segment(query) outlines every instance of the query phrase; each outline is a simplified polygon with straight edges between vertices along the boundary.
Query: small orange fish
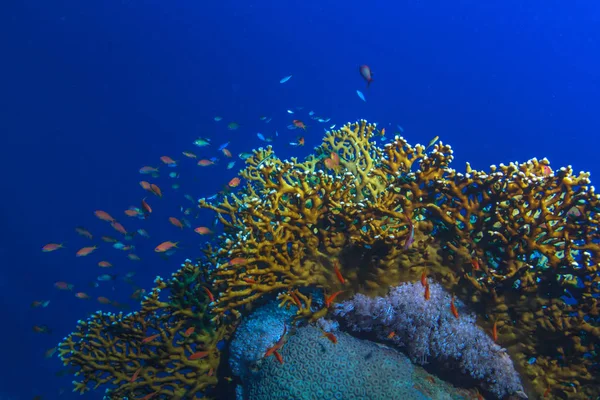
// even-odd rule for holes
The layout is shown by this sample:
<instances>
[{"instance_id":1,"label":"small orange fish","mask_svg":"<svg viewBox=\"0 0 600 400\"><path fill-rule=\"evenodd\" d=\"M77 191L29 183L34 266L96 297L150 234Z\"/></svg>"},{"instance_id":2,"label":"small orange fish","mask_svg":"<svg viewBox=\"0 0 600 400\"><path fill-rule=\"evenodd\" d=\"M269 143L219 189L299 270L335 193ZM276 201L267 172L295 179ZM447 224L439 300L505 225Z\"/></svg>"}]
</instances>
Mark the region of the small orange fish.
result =
<instances>
[{"instance_id":1,"label":"small orange fish","mask_svg":"<svg viewBox=\"0 0 600 400\"><path fill-rule=\"evenodd\" d=\"M73 289L73 285L69 283L63 281L59 281L54 284L55 288L59 289L60 290L71 290Z\"/></svg>"},{"instance_id":2,"label":"small orange fish","mask_svg":"<svg viewBox=\"0 0 600 400\"><path fill-rule=\"evenodd\" d=\"M497 343L498 337L497 326L497 322L495 321L492 328L492 337L495 343L496 341Z\"/></svg>"},{"instance_id":3,"label":"small orange fish","mask_svg":"<svg viewBox=\"0 0 600 400\"><path fill-rule=\"evenodd\" d=\"M182 152L183 155L189 158L195 159L196 158L197 158L196 154L192 153L193 152L189 152L183 151L185 152Z\"/></svg>"},{"instance_id":4,"label":"small orange fish","mask_svg":"<svg viewBox=\"0 0 600 400\"><path fill-rule=\"evenodd\" d=\"M118 221L115 221L111 222L111 227L114 229L118 232L124 235L127 235L127 231L126 230L121 223L117 222Z\"/></svg>"},{"instance_id":5,"label":"small orange fish","mask_svg":"<svg viewBox=\"0 0 600 400\"><path fill-rule=\"evenodd\" d=\"M285 337L287 330L287 325L284 324L284 330L279 340L271 347L266 350L264 357L267 357L273 354L283 346Z\"/></svg>"},{"instance_id":6,"label":"small orange fish","mask_svg":"<svg viewBox=\"0 0 600 400\"><path fill-rule=\"evenodd\" d=\"M242 264L246 262L246 259L238 257L230 260L229 260L228 264L232 266ZM195 228L198 229L200 228ZM198 233L200 233L199 231Z\"/></svg>"},{"instance_id":7,"label":"small orange fish","mask_svg":"<svg viewBox=\"0 0 600 400\"><path fill-rule=\"evenodd\" d=\"M545 176L548 176L552 174L552 169L547 165L542 165L542 171Z\"/></svg>"},{"instance_id":8,"label":"small orange fish","mask_svg":"<svg viewBox=\"0 0 600 400\"><path fill-rule=\"evenodd\" d=\"M172 166L176 165L176 161L171 158L172 157L166 156L161 156L160 159L163 163L169 166Z\"/></svg>"},{"instance_id":9,"label":"small orange fish","mask_svg":"<svg viewBox=\"0 0 600 400\"><path fill-rule=\"evenodd\" d=\"M151 393L147 395L142 398L138 399L141 400L149 400L157 394L159 393L159 390L156 391Z\"/></svg>"},{"instance_id":10,"label":"small orange fish","mask_svg":"<svg viewBox=\"0 0 600 400\"><path fill-rule=\"evenodd\" d=\"M323 335L320 337L325 337L330 340L333 344L337 344L337 338L333 333L329 332L323 332Z\"/></svg>"},{"instance_id":11,"label":"small orange fish","mask_svg":"<svg viewBox=\"0 0 600 400\"><path fill-rule=\"evenodd\" d=\"M130 380L131 384L132 383L136 381L142 368L140 366L135 372L131 379Z\"/></svg>"},{"instance_id":12,"label":"small orange fish","mask_svg":"<svg viewBox=\"0 0 600 400\"><path fill-rule=\"evenodd\" d=\"M184 333L184 336L188 337L195 331L195 327L191 326L193 327L189 327Z\"/></svg>"},{"instance_id":13,"label":"small orange fish","mask_svg":"<svg viewBox=\"0 0 600 400\"><path fill-rule=\"evenodd\" d=\"M426 271L423 271L421 275L421 283L423 287L426 287L428 283L427 280L427 275Z\"/></svg>"},{"instance_id":14,"label":"small orange fish","mask_svg":"<svg viewBox=\"0 0 600 400\"><path fill-rule=\"evenodd\" d=\"M205 235L213 233L212 232L209 228L205 227L198 227L194 229L195 232L201 235Z\"/></svg>"},{"instance_id":15,"label":"small orange fish","mask_svg":"<svg viewBox=\"0 0 600 400\"><path fill-rule=\"evenodd\" d=\"M257 281L251 278L243 278L243 281L249 284L257 284Z\"/></svg>"},{"instance_id":16,"label":"small orange fish","mask_svg":"<svg viewBox=\"0 0 600 400\"><path fill-rule=\"evenodd\" d=\"M209 166L214 164L214 162L208 159L202 159L198 161L197 165L200 166L204 167Z\"/></svg>"},{"instance_id":17,"label":"small orange fish","mask_svg":"<svg viewBox=\"0 0 600 400\"><path fill-rule=\"evenodd\" d=\"M210 302L214 302L215 300L214 296L210 290L206 287L203 286L203 289L206 293L209 298Z\"/></svg>"},{"instance_id":18,"label":"small orange fish","mask_svg":"<svg viewBox=\"0 0 600 400\"><path fill-rule=\"evenodd\" d=\"M429 300L430 298L430 285L428 283L425 285L425 289L424 296L425 300Z\"/></svg>"},{"instance_id":19,"label":"small orange fish","mask_svg":"<svg viewBox=\"0 0 600 400\"><path fill-rule=\"evenodd\" d=\"M151 191L151 186L149 182L145 181L140 181L139 183L140 185L144 190Z\"/></svg>"},{"instance_id":20,"label":"small orange fish","mask_svg":"<svg viewBox=\"0 0 600 400\"><path fill-rule=\"evenodd\" d=\"M156 196L161 197L162 197L162 192L160 188L156 185L154 184L150 184L150 188L151 192L155 194Z\"/></svg>"},{"instance_id":21,"label":"small orange fish","mask_svg":"<svg viewBox=\"0 0 600 400\"><path fill-rule=\"evenodd\" d=\"M296 294L295 292L291 292L291 296L295 303L298 308L301 308L302 306L302 304L300 300Z\"/></svg>"},{"instance_id":22,"label":"small orange fish","mask_svg":"<svg viewBox=\"0 0 600 400\"><path fill-rule=\"evenodd\" d=\"M180 242L176 242L166 241L160 244L155 248L155 252L165 252L173 248L178 248L177 245Z\"/></svg>"},{"instance_id":23,"label":"small orange fish","mask_svg":"<svg viewBox=\"0 0 600 400\"><path fill-rule=\"evenodd\" d=\"M227 157L230 158L232 157L232 153L226 148L222 149L223 154Z\"/></svg>"},{"instance_id":24,"label":"small orange fish","mask_svg":"<svg viewBox=\"0 0 600 400\"><path fill-rule=\"evenodd\" d=\"M75 228L75 229L78 234L85 237L89 239L93 239L93 236L87 229L80 227Z\"/></svg>"},{"instance_id":25,"label":"small orange fish","mask_svg":"<svg viewBox=\"0 0 600 400\"><path fill-rule=\"evenodd\" d=\"M76 256L79 257L86 256L90 254L96 250L97 248L97 246L94 246L90 247L84 247L77 251Z\"/></svg>"},{"instance_id":26,"label":"small orange fish","mask_svg":"<svg viewBox=\"0 0 600 400\"><path fill-rule=\"evenodd\" d=\"M338 262L336 260L334 263L334 271L337 278L341 284L345 284L345 279L344 279L338 266Z\"/></svg>"},{"instance_id":27,"label":"small orange fish","mask_svg":"<svg viewBox=\"0 0 600 400\"><path fill-rule=\"evenodd\" d=\"M152 209L150 205L145 201L145 197L141 202L142 208L146 213L150 214L152 213Z\"/></svg>"},{"instance_id":28,"label":"small orange fish","mask_svg":"<svg viewBox=\"0 0 600 400\"><path fill-rule=\"evenodd\" d=\"M234 177L228 184L229 186L233 188L237 187L240 183L241 182L240 178L236 177Z\"/></svg>"},{"instance_id":29,"label":"small orange fish","mask_svg":"<svg viewBox=\"0 0 600 400\"><path fill-rule=\"evenodd\" d=\"M343 292L344 291L339 291L334 293L325 299L325 301L326 307L330 307L333 302L337 296Z\"/></svg>"},{"instance_id":30,"label":"small orange fish","mask_svg":"<svg viewBox=\"0 0 600 400\"><path fill-rule=\"evenodd\" d=\"M471 261L471 264L474 270L480 270L480 266L479 262L477 258L473 258Z\"/></svg>"},{"instance_id":31,"label":"small orange fish","mask_svg":"<svg viewBox=\"0 0 600 400\"><path fill-rule=\"evenodd\" d=\"M298 128L305 130L306 130L306 127L303 121L295 119L295 120L292 121L295 127L296 126Z\"/></svg>"},{"instance_id":32,"label":"small orange fish","mask_svg":"<svg viewBox=\"0 0 600 400\"><path fill-rule=\"evenodd\" d=\"M392 339L396 335L395 331L391 331L387 336L387 339Z\"/></svg>"},{"instance_id":33,"label":"small orange fish","mask_svg":"<svg viewBox=\"0 0 600 400\"><path fill-rule=\"evenodd\" d=\"M274 353L273 353L275 357L280 364L283 364L284 363L283 358L279 352L278 351L274 351Z\"/></svg>"},{"instance_id":34,"label":"small orange fish","mask_svg":"<svg viewBox=\"0 0 600 400\"><path fill-rule=\"evenodd\" d=\"M549 397L551 391L551 387L549 385L544 392L543 395L544 398Z\"/></svg>"},{"instance_id":35,"label":"small orange fish","mask_svg":"<svg viewBox=\"0 0 600 400\"><path fill-rule=\"evenodd\" d=\"M64 245L62 244L51 243L43 246L42 251L45 252L50 252L55 251L59 249L64 248Z\"/></svg>"},{"instance_id":36,"label":"small orange fish","mask_svg":"<svg viewBox=\"0 0 600 400\"><path fill-rule=\"evenodd\" d=\"M459 315L456 307L454 301L454 295L451 300L450 307L451 311L453 316L458 319L459 317Z\"/></svg>"},{"instance_id":37,"label":"small orange fish","mask_svg":"<svg viewBox=\"0 0 600 400\"><path fill-rule=\"evenodd\" d=\"M125 210L124 212L127 216L132 217L137 217L139 214L137 210L132 208Z\"/></svg>"},{"instance_id":38,"label":"small orange fish","mask_svg":"<svg viewBox=\"0 0 600 400\"><path fill-rule=\"evenodd\" d=\"M169 220L171 224L181 229L183 229L183 223L182 225L181 221L174 217L169 217Z\"/></svg>"},{"instance_id":39,"label":"small orange fish","mask_svg":"<svg viewBox=\"0 0 600 400\"><path fill-rule=\"evenodd\" d=\"M304 137L299 137L297 142L298 146L304 146L305 142L305 141Z\"/></svg>"},{"instance_id":40,"label":"small orange fish","mask_svg":"<svg viewBox=\"0 0 600 400\"><path fill-rule=\"evenodd\" d=\"M104 221L111 222L115 221L114 220L114 218L109 214L104 211L100 210L96 210L94 214L100 219Z\"/></svg>"},{"instance_id":41,"label":"small orange fish","mask_svg":"<svg viewBox=\"0 0 600 400\"><path fill-rule=\"evenodd\" d=\"M145 338L140 342L143 344L144 344L148 343L152 341L160 336L160 334L156 334L149 336Z\"/></svg>"},{"instance_id":42,"label":"small orange fish","mask_svg":"<svg viewBox=\"0 0 600 400\"><path fill-rule=\"evenodd\" d=\"M80 299L89 299L90 297L87 293L83 292L79 292L75 294L76 297Z\"/></svg>"},{"instance_id":43,"label":"small orange fish","mask_svg":"<svg viewBox=\"0 0 600 400\"><path fill-rule=\"evenodd\" d=\"M102 304L109 304L112 302L109 299L103 296L101 296L97 298L97 301Z\"/></svg>"},{"instance_id":44,"label":"small orange fish","mask_svg":"<svg viewBox=\"0 0 600 400\"><path fill-rule=\"evenodd\" d=\"M190 360L194 360L201 359L206 357L211 353L208 351L200 351L193 353L188 359Z\"/></svg>"}]
</instances>

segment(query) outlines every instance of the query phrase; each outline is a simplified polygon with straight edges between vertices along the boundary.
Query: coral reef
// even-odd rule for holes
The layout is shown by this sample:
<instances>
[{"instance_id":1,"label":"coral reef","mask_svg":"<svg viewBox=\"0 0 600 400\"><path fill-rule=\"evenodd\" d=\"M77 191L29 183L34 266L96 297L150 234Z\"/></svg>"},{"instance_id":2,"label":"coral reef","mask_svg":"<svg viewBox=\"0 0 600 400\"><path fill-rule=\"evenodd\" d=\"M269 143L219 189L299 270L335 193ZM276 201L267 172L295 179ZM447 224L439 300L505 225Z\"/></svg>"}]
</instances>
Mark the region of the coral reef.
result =
<instances>
[{"instance_id":1,"label":"coral reef","mask_svg":"<svg viewBox=\"0 0 600 400\"><path fill-rule=\"evenodd\" d=\"M168 282L158 277L155 282L157 286L142 302L141 311L125 315L98 312L86 321L79 321L77 329L59 344L59 355L65 365L75 368L82 379L74 382L75 390L82 394L91 388L107 385L114 387L105 398L115 399L138 398L154 393L158 399L161 394L170 399L191 399L203 397L204 390L216 384L217 379L214 373L220 363L220 355L216 344L233 328L226 326L218 326L212 323L206 311L208 302L199 282L202 272L199 267L187 262ZM190 355L200 350L209 353L201 359L190 359ZM163 291L168 293L168 301L161 300L160 296ZM186 335L193 326L194 332Z\"/></svg>"},{"instance_id":2,"label":"coral reef","mask_svg":"<svg viewBox=\"0 0 600 400\"><path fill-rule=\"evenodd\" d=\"M480 382L484 390L492 392L499 399L522 391L523 387L511 360L504 350L476 325L474 315L466 312L466 308L447 294L439 284L429 283L429 300L424 297L425 288L420 283L406 283L392 289L386 297L373 298L360 294L337 305L334 314L342 319L352 331L372 332L381 341L387 341L406 348L412 361L419 364L426 364L429 360L442 361L445 368L459 368L463 373L467 373ZM451 312L451 302L456 306L458 319Z\"/></svg>"},{"instance_id":3,"label":"coral reef","mask_svg":"<svg viewBox=\"0 0 600 400\"><path fill-rule=\"evenodd\" d=\"M377 127L362 121L328 133L314 155L302 162L277 160L270 147L256 151L242 173L247 187L215 204L203 200L198 205L215 211L226 229L220 248L209 248L216 269L213 275L218 294L214 312L242 311L265 295L282 292L282 301L297 303L299 317L317 319L327 313L327 309L312 311L310 295L302 299L296 290L309 286L322 287L328 294L343 290L340 301L355 293L384 296L388 287L416 280L424 270L450 292L471 305L474 311L483 318L479 321L487 330L497 323L500 344L508 348L536 392L582 399L600 393L597 344L600 334L598 315L600 236L598 229L598 199L586 173L575 175L570 167L552 171L547 160L492 166L490 172L475 171L468 164L465 174L450 168L452 149L439 141L429 153L422 145L411 146L400 136L380 149L372 140ZM339 155L339 166L329 169L324 161L333 153ZM560 297L572 297L568 303Z\"/></svg>"},{"instance_id":4,"label":"coral reef","mask_svg":"<svg viewBox=\"0 0 600 400\"><path fill-rule=\"evenodd\" d=\"M189 265L177 273L176 280L188 282L191 289L172 292L170 304L149 297L140 312L124 316L101 314L81 324L61 345L63 361L81 368L83 384L116 384L119 394L160 392L166 396L209 387L217 378L208 374L217 364L218 353L189 366L180 348L188 345L179 332L198 319L206 329L192 340L210 349L217 338L228 338L235 322L255 306L278 294L284 307L296 306L296 319L318 320L331 310L306 289L319 287L327 297L338 292L337 302L358 293L373 296L386 294L389 287L418 280L423 271L475 311L484 330L497 323L499 344L507 348L533 392L560 398L585 399L600 395L599 349L600 327L598 303L600 284L597 267L600 260L599 201L586 173L575 175L570 167L552 171L547 160L531 160L523 164L492 166L489 172L472 170L468 164L465 174L451 169L452 149L439 141L429 153L423 145L411 146L400 136L380 149L372 139L377 127L362 121L328 133L320 146L305 160L280 161L269 147L255 151L242 173L246 186L216 202L200 201L199 207L215 211L225 230L216 243L205 248L206 261L201 268ZM174 346L162 346L153 358L168 376L155 379L146 374L133 383L127 381L141 366L146 372L148 350L139 344L149 326L176 342ZM209 285L216 298L209 311L201 285ZM134 350L125 354L121 347L131 345ZM185 366L192 369L175 375Z\"/></svg>"}]
</instances>

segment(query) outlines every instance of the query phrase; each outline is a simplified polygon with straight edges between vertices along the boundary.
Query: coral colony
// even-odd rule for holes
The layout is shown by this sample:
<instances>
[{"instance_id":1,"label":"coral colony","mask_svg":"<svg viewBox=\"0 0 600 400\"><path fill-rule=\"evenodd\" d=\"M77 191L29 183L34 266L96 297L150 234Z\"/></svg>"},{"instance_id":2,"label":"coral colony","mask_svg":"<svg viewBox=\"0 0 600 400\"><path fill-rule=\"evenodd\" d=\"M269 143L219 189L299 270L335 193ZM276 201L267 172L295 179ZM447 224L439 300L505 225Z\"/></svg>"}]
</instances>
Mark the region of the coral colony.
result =
<instances>
[{"instance_id":1,"label":"coral colony","mask_svg":"<svg viewBox=\"0 0 600 400\"><path fill-rule=\"evenodd\" d=\"M449 167L453 157L451 147L438 141L429 151L422 145L411 146L400 136L381 148L373 141L376 126L360 121L327 133L320 147L304 161L277 159L271 147L256 150L241 173L246 186L220 200L199 202L199 207L216 212L225 232L204 249L205 257L197 264L188 261L168 279L157 278L155 287L142 303L140 311L127 314L96 313L62 341L58 350L63 363L77 371L75 390L107 389L107 399L140 398L171 399L213 398L216 386L232 385L240 398L264 396L258 383L277 375L280 388L302 368L289 369L307 348L324 352L322 356L335 367L335 354L371 354L393 363L385 371L414 380L406 384L432 398L438 389L423 383L438 381L431 376L422 382L409 377L409 369L396 370L403 361L388 352L404 351L414 363L453 367L488 397L525 397L524 388L529 395L586 400L600 395L598 297L600 292L597 266L600 259L599 202L587 174L574 175L571 167L552 171L547 160L534 159L522 164L492 166L488 173L469 168L462 174ZM360 372L343 387L317 375L303 391L305 397L361 398L361 384L371 379ZM395 390L394 399L409 389L382 385L382 377L372 377L382 390ZM346 374L332 368L311 368L312 373ZM263 316L255 321L251 313L261 311ZM361 349L375 347L387 355Z\"/></svg>"}]
</instances>

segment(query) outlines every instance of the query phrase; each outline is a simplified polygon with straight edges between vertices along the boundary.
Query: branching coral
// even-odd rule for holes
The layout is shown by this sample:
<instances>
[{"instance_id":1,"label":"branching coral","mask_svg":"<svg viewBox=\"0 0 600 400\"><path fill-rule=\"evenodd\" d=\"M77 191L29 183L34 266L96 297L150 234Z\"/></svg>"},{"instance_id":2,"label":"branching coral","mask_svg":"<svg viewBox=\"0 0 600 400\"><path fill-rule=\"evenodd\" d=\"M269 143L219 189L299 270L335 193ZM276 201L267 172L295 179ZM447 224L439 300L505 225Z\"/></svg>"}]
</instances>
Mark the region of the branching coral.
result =
<instances>
[{"instance_id":1,"label":"branching coral","mask_svg":"<svg viewBox=\"0 0 600 400\"><path fill-rule=\"evenodd\" d=\"M86 321L79 321L78 328L59 344L59 354L64 364L78 369L76 374L84 378L75 383L75 390L82 394L91 388L107 385L114 387L109 396L113 399L140 398L151 393L166 396L171 399L192 399L202 397L204 390L216 384L218 379L214 375L221 359L216 343L231 331L231 327L214 325L210 321L210 316L206 311L208 302L199 282L202 274L200 268L188 262L169 280L156 279L156 288L143 300L141 311L125 315L98 312ZM189 356L199 351L208 351L207 357L194 360ZM160 299L162 291L168 292L168 301ZM193 331L189 336L185 333L193 327Z\"/></svg>"},{"instance_id":2,"label":"branching coral","mask_svg":"<svg viewBox=\"0 0 600 400\"><path fill-rule=\"evenodd\" d=\"M464 175L449 167L453 157L451 148L439 142L430 153L422 145L411 146L400 137L380 148L371 140L376 128L362 121L328 133L314 155L303 162L278 160L270 147L255 152L242 174L248 183L241 193L214 204L201 200L200 207L214 210L227 230L214 257L217 267L212 277L218 292L215 313L241 309L270 293L290 293L307 286L319 286L329 293L344 290L340 298L357 292L383 295L389 286L416 279L425 270L447 289L472 305L479 315L489 317L480 322L489 330L494 321L499 328L501 343L510 349L537 391L584 397L599 392L597 344L600 337L598 313L600 237L598 229L598 198L585 172L575 176L569 167L552 172L546 160L492 167L489 173L468 169ZM325 162L333 152L339 156L339 167ZM299 307L305 318L311 314L307 307ZM560 298L571 295L570 303ZM337 276L336 265L345 283ZM528 361L536 356L537 365Z\"/></svg>"}]
</instances>

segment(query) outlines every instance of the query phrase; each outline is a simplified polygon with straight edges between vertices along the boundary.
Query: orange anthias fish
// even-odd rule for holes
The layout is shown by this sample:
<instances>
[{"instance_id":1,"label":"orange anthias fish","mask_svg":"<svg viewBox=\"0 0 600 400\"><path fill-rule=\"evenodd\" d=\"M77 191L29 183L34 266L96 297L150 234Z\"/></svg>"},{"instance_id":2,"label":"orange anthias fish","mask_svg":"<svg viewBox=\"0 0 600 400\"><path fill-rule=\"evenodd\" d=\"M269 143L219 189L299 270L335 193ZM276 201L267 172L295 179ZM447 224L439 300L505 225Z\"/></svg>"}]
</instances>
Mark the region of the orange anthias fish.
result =
<instances>
[{"instance_id":1,"label":"orange anthias fish","mask_svg":"<svg viewBox=\"0 0 600 400\"><path fill-rule=\"evenodd\" d=\"M326 307L330 307L333 302L337 296L343 292L344 291L337 291L325 299L325 301Z\"/></svg>"},{"instance_id":2,"label":"orange anthias fish","mask_svg":"<svg viewBox=\"0 0 600 400\"><path fill-rule=\"evenodd\" d=\"M160 336L160 334L155 334L150 336L149 336L145 338L140 342L143 344L148 343L152 341Z\"/></svg>"},{"instance_id":3,"label":"orange anthias fish","mask_svg":"<svg viewBox=\"0 0 600 400\"><path fill-rule=\"evenodd\" d=\"M223 148L222 151L223 153L226 157L230 158L232 157L232 153L226 148Z\"/></svg>"},{"instance_id":4,"label":"orange anthias fish","mask_svg":"<svg viewBox=\"0 0 600 400\"><path fill-rule=\"evenodd\" d=\"M280 364L283 364L284 363L283 358L279 352L278 351L274 351L274 353L273 353L275 357Z\"/></svg>"},{"instance_id":5,"label":"orange anthias fish","mask_svg":"<svg viewBox=\"0 0 600 400\"><path fill-rule=\"evenodd\" d=\"M359 68L359 72L363 78L367 82L367 86L368 88L373 80L373 75L371 70L369 66L367 65L361 65Z\"/></svg>"},{"instance_id":6,"label":"orange anthias fish","mask_svg":"<svg viewBox=\"0 0 600 400\"><path fill-rule=\"evenodd\" d=\"M55 288L59 289L60 290L71 290L73 289L73 285L69 283L63 281L59 281L54 284Z\"/></svg>"},{"instance_id":7,"label":"orange anthias fish","mask_svg":"<svg viewBox=\"0 0 600 400\"><path fill-rule=\"evenodd\" d=\"M188 359L190 360L194 360L201 359L206 357L211 353L208 351L200 351L193 353Z\"/></svg>"},{"instance_id":8,"label":"orange anthias fish","mask_svg":"<svg viewBox=\"0 0 600 400\"><path fill-rule=\"evenodd\" d=\"M194 229L195 232L201 235L211 234L212 232L209 228L205 227L198 227Z\"/></svg>"},{"instance_id":9,"label":"orange anthias fish","mask_svg":"<svg viewBox=\"0 0 600 400\"><path fill-rule=\"evenodd\" d=\"M97 248L97 246L94 246L90 247L84 247L77 251L76 254L77 257L87 256L88 255L95 251Z\"/></svg>"},{"instance_id":10,"label":"orange anthias fish","mask_svg":"<svg viewBox=\"0 0 600 400\"><path fill-rule=\"evenodd\" d=\"M214 164L214 162L208 159L202 159L198 161L197 165L200 166L204 167L209 166Z\"/></svg>"},{"instance_id":11,"label":"orange anthias fish","mask_svg":"<svg viewBox=\"0 0 600 400\"><path fill-rule=\"evenodd\" d=\"M306 130L306 126L303 121L296 119L292 121L295 127L296 126L298 128L305 130Z\"/></svg>"},{"instance_id":12,"label":"orange anthias fish","mask_svg":"<svg viewBox=\"0 0 600 400\"><path fill-rule=\"evenodd\" d=\"M115 221L114 220L114 218L110 215L104 211L100 210L98 210L94 213L96 217L104 221L111 222Z\"/></svg>"},{"instance_id":13,"label":"orange anthias fish","mask_svg":"<svg viewBox=\"0 0 600 400\"><path fill-rule=\"evenodd\" d=\"M497 343L498 337L497 326L497 322L495 321L492 328L492 337L495 343L496 341Z\"/></svg>"},{"instance_id":14,"label":"orange anthias fish","mask_svg":"<svg viewBox=\"0 0 600 400\"><path fill-rule=\"evenodd\" d=\"M473 258L471 261L471 264L474 270L480 270L480 266L479 262L477 258Z\"/></svg>"},{"instance_id":15,"label":"orange anthias fish","mask_svg":"<svg viewBox=\"0 0 600 400\"><path fill-rule=\"evenodd\" d=\"M50 252L55 251L59 249L64 248L64 245L62 244L51 243L43 246L42 251L45 252Z\"/></svg>"},{"instance_id":16,"label":"orange anthias fish","mask_svg":"<svg viewBox=\"0 0 600 400\"><path fill-rule=\"evenodd\" d=\"M195 327L191 326L193 327L189 327L184 333L184 336L188 337L195 331Z\"/></svg>"},{"instance_id":17,"label":"orange anthias fish","mask_svg":"<svg viewBox=\"0 0 600 400\"><path fill-rule=\"evenodd\" d=\"M430 286L428 283L425 285L425 289L424 296L425 300L429 300L431 295L430 292Z\"/></svg>"},{"instance_id":18,"label":"orange anthias fish","mask_svg":"<svg viewBox=\"0 0 600 400\"><path fill-rule=\"evenodd\" d=\"M169 217L169 222L173 225L181 229L183 229L183 225L181 221L174 217Z\"/></svg>"},{"instance_id":19,"label":"orange anthias fish","mask_svg":"<svg viewBox=\"0 0 600 400\"><path fill-rule=\"evenodd\" d=\"M215 301L214 295L212 293L209 289L203 286L203 289L206 293L209 298L210 301L213 302Z\"/></svg>"},{"instance_id":20,"label":"orange anthias fish","mask_svg":"<svg viewBox=\"0 0 600 400\"><path fill-rule=\"evenodd\" d=\"M85 237L89 239L93 239L93 235L86 229L82 227L80 227L75 228L75 229L78 234Z\"/></svg>"},{"instance_id":21,"label":"orange anthias fish","mask_svg":"<svg viewBox=\"0 0 600 400\"><path fill-rule=\"evenodd\" d=\"M114 222L111 222L111 227L117 231L118 232L124 235L127 235L127 232L123 225L116 221L112 221Z\"/></svg>"},{"instance_id":22,"label":"orange anthias fish","mask_svg":"<svg viewBox=\"0 0 600 400\"><path fill-rule=\"evenodd\" d=\"M166 241L160 244L155 248L155 252L161 252L159 253L165 252L173 248L178 248L177 245L180 242L176 242Z\"/></svg>"},{"instance_id":23,"label":"orange anthias fish","mask_svg":"<svg viewBox=\"0 0 600 400\"><path fill-rule=\"evenodd\" d=\"M423 287L426 287L428 283L427 280L427 275L426 271L423 271L421 275L421 283Z\"/></svg>"},{"instance_id":24,"label":"orange anthias fish","mask_svg":"<svg viewBox=\"0 0 600 400\"><path fill-rule=\"evenodd\" d=\"M229 260L228 264L232 266L242 264L246 262L246 259L244 258L239 257Z\"/></svg>"},{"instance_id":25,"label":"orange anthias fish","mask_svg":"<svg viewBox=\"0 0 600 400\"><path fill-rule=\"evenodd\" d=\"M151 214L152 213L152 209L150 205L145 201L145 197L141 202L142 208L147 214Z\"/></svg>"},{"instance_id":26,"label":"orange anthias fish","mask_svg":"<svg viewBox=\"0 0 600 400\"><path fill-rule=\"evenodd\" d=\"M329 332L323 332L323 335L320 337L325 337L329 340L334 344L337 344L337 338L333 333Z\"/></svg>"},{"instance_id":27,"label":"orange anthias fish","mask_svg":"<svg viewBox=\"0 0 600 400\"><path fill-rule=\"evenodd\" d=\"M273 354L283 346L287 329L287 325L284 324L284 330L279 340L271 347L267 349L264 356L265 358Z\"/></svg>"},{"instance_id":28,"label":"orange anthias fish","mask_svg":"<svg viewBox=\"0 0 600 400\"><path fill-rule=\"evenodd\" d=\"M395 331L391 331L387 336L388 339L392 339L396 335Z\"/></svg>"},{"instance_id":29,"label":"orange anthias fish","mask_svg":"<svg viewBox=\"0 0 600 400\"><path fill-rule=\"evenodd\" d=\"M139 367L134 373L134 374L130 380L131 383L135 382L137 379L142 369L142 367Z\"/></svg>"},{"instance_id":30,"label":"orange anthias fish","mask_svg":"<svg viewBox=\"0 0 600 400\"><path fill-rule=\"evenodd\" d=\"M450 307L451 311L453 316L458 319L459 317L459 315L456 307L454 301L454 295L451 300Z\"/></svg>"},{"instance_id":31,"label":"orange anthias fish","mask_svg":"<svg viewBox=\"0 0 600 400\"><path fill-rule=\"evenodd\" d=\"M241 181L239 177L234 177L228 184L229 186L233 188L237 187L240 183Z\"/></svg>"},{"instance_id":32,"label":"orange anthias fish","mask_svg":"<svg viewBox=\"0 0 600 400\"><path fill-rule=\"evenodd\" d=\"M150 184L150 188L151 192L155 194L156 196L161 197L162 197L162 192L160 188L156 185L154 184Z\"/></svg>"},{"instance_id":33,"label":"orange anthias fish","mask_svg":"<svg viewBox=\"0 0 600 400\"><path fill-rule=\"evenodd\" d=\"M172 157L166 156L161 156L160 159L163 163L169 166L174 166L176 165L176 161L171 158Z\"/></svg>"},{"instance_id":34,"label":"orange anthias fish","mask_svg":"<svg viewBox=\"0 0 600 400\"><path fill-rule=\"evenodd\" d=\"M334 263L334 271L337 278L341 284L345 284L345 279L344 279L338 266L338 262L336 260Z\"/></svg>"}]
</instances>

